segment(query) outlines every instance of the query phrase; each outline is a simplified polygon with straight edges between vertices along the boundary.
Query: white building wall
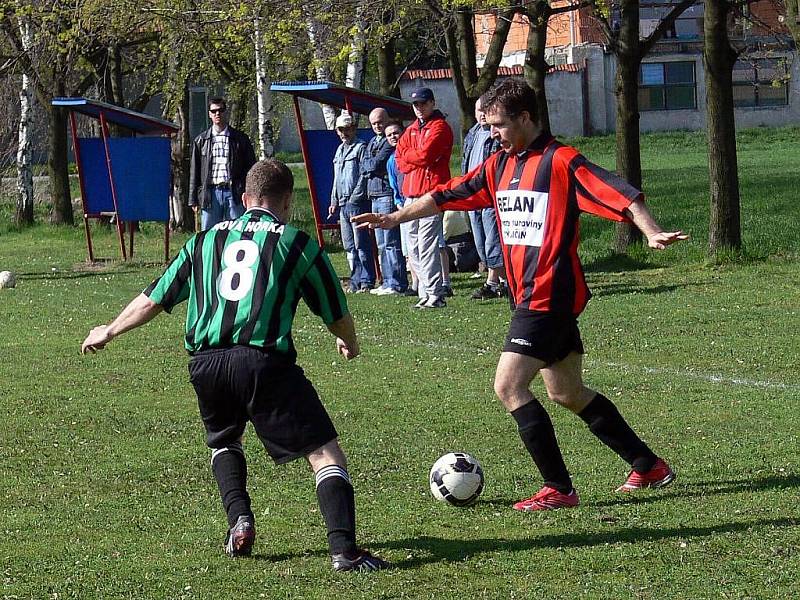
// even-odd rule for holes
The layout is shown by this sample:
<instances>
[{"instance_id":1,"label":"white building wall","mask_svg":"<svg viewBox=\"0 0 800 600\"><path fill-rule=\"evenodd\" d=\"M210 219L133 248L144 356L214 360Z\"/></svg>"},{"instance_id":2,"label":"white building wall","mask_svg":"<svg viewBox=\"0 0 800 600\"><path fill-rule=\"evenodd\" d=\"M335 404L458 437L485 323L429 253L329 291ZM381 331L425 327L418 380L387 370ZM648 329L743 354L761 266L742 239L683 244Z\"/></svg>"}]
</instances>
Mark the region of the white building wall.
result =
<instances>
[{"instance_id":1,"label":"white building wall","mask_svg":"<svg viewBox=\"0 0 800 600\"><path fill-rule=\"evenodd\" d=\"M548 75L546 82L551 125L554 134L567 137L611 133L615 130L616 102L614 91L616 68L616 57L605 52L602 45L575 46L571 52L573 62L585 61L586 69L578 72L556 71ZM686 53L652 54L644 62L695 61L696 109L645 111L640 113L640 128L641 132L684 130L704 130L706 126L706 92L702 53ZM755 127L800 124L800 61L796 55L792 62L787 105L771 107L737 108L735 114L737 129ZM417 80L401 81L401 95L407 99L413 89L422 85L431 88L436 96L437 106L445 115L454 132L457 144L461 139L461 115L454 85L450 79ZM279 150L294 151L300 150L292 111L283 111ZM323 128L319 106L301 100L306 128Z\"/></svg>"}]
</instances>

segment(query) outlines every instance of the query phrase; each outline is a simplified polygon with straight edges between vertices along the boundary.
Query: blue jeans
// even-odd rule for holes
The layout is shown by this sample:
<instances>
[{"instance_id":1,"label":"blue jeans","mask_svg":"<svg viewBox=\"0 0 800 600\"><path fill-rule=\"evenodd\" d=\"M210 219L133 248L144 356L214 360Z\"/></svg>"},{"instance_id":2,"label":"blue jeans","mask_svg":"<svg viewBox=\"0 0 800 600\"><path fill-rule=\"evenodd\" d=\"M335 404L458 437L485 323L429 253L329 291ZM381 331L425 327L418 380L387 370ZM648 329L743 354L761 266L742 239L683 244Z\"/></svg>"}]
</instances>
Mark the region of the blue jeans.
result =
<instances>
[{"instance_id":1,"label":"blue jeans","mask_svg":"<svg viewBox=\"0 0 800 600\"><path fill-rule=\"evenodd\" d=\"M358 229L350 220L351 217L368 211L368 207L355 205L349 202L339 207L340 215L340 227L343 246L347 254L347 258L351 268L350 282L349 286L351 291L355 291L361 288L374 288L376 277L373 255L371 237L367 228Z\"/></svg>"},{"instance_id":2,"label":"blue jeans","mask_svg":"<svg viewBox=\"0 0 800 600\"><path fill-rule=\"evenodd\" d=\"M201 230L205 231L211 228L218 223L224 220L231 220L239 218L244 213L244 208L243 204L234 202L233 195L230 188L212 188L211 193L211 204L207 209L203 208L201 216Z\"/></svg>"},{"instance_id":3,"label":"blue jeans","mask_svg":"<svg viewBox=\"0 0 800 600\"><path fill-rule=\"evenodd\" d=\"M487 268L503 268L503 260L502 249L499 236L494 208L486 208L468 212L475 243L478 254L481 260Z\"/></svg>"},{"instance_id":4,"label":"blue jeans","mask_svg":"<svg viewBox=\"0 0 800 600\"><path fill-rule=\"evenodd\" d=\"M383 280L382 287L391 288L399 292L405 291L408 285L406 271L406 263L402 252L400 228L396 227L390 230L378 229L374 230L379 253ZM382 214L388 214L396 210L391 195L372 199L372 212Z\"/></svg>"}]
</instances>

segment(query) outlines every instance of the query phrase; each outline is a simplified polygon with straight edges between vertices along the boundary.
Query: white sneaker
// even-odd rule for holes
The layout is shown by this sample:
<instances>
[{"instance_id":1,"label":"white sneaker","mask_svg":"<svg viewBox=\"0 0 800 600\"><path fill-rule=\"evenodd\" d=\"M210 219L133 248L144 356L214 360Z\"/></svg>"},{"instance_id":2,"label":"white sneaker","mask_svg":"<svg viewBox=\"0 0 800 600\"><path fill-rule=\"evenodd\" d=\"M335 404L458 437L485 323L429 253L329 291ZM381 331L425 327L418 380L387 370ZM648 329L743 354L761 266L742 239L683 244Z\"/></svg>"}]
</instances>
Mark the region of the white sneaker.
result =
<instances>
[{"instance_id":1,"label":"white sneaker","mask_svg":"<svg viewBox=\"0 0 800 600\"><path fill-rule=\"evenodd\" d=\"M372 289L369 293L373 295L383 295L384 291L388 288L381 287L377 287Z\"/></svg>"},{"instance_id":2,"label":"white sneaker","mask_svg":"<svg viewBox=\"0 0 800 600\"><path fill-rule=\"evenodd\" d=\"M377 292L375 292L376 295L381 296L400 295L400 292L390 287L386 287L388 288L382 288Z\"/></svg>"},{"instance_id":3,"label":"white sneaker","mask_svg":"<svg viewBox=\"0 0 800 600\"><path fill-rule=\"evenodd\" d=\"M443 298L436 296L429 296L426 302L418 308L427 309L442 308L446 307L446 302Z\"/></svg>"},{"instance_id":4,"label":"white sneaker","mask_svg":"<svg viewBox=\"0 0 800 600\"><path fill-rule=\"evenodd\" d=\"M426 296L421 298L420 299L417 304L414 305L414 308L424 308L426 304L428 301L429 297ZM433 297L431 298L436 298L434 297Z\"/></svg>"},{"instance_id":5,"label":"white sneaker","mask_svg":"<svg viewBox=\"0 0 800 600\"><path fill-rule=\"evenodd\" d=\"M472 279L479 279L483 277L485 275L478 271L469 277Z\"/></svg>"}]
</instances>

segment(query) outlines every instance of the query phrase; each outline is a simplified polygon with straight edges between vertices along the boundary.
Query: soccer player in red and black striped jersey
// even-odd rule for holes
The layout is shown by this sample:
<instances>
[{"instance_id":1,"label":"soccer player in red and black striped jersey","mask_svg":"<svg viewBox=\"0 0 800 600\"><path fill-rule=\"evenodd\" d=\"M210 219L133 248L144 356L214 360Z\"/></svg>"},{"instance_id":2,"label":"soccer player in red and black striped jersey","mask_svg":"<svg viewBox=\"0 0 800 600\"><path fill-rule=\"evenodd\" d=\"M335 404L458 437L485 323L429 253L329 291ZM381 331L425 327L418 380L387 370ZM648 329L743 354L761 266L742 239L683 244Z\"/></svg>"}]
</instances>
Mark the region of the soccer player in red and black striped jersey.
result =
<instances>
[{"instance_id":1,"label":"soccer player in red and black striped jersey","mask_svg":"<svg viewBox=\"0 0 800 600\"><path fill-rule=\"evenodd\" d=\"M579 505L579 499L566 468L549 415L529 390L530 382L540 372L550 399L574 412L587 424L591 432L632 466L632 471L618 491L665 486L675 478L673 470L636 435L609 399L584 385L582 378L582 345L577 320L590 296L578 256L578 217L582 211L612 220L633 222L647 238L650 248L661 249L688 236L680 232L663 232L645 206L642 193L617 176L587 161L578 151L555 140L536 119L536 100L533 90L521 79L506 79L480 97L487 121L502 149L468 173L439 186L410 207L388 215L361 215L355 220L364 225L383 228L445 210L470 210L494 207L501 235L508 283L514 309L509 331L496 371L494 390L517 423L520 437L544 479L544 487L532 497L516 503L513 508L523 511L546 510Z\"/></svg>"},{"instance_id":2,"label":"soccer player in red and black striped jersey","mask_svg":"<svg viewBox=\"0 0 800 600\"><path fill-rule=\"evenodd\" d=\"M190 238L163 274L128 305L111 324L93 328L82 345L82 353L97 351L121 334L143 324L188 299L185 345L191 356L189 371L206 431L207 444L212 451L211 466L229 522L224 548L231 557L250 554L255 538L255 520L246 486L247 466L241 440L248 420L277 465L305 456L315 473L317 498L326 524L333 567L336 571L371 571L386 568L389 564L356 546L354 493L334 427L315 390L298 365L290 330L301 297L335 337L337 350L348 360L360 354L356 333L339 281L326 253L307 234L286 223L292 205L293 175L284 163L271 159L259 162L248 172L243 200L247 210L240 218L223 222Z\"/></svg>"}]
</instances>

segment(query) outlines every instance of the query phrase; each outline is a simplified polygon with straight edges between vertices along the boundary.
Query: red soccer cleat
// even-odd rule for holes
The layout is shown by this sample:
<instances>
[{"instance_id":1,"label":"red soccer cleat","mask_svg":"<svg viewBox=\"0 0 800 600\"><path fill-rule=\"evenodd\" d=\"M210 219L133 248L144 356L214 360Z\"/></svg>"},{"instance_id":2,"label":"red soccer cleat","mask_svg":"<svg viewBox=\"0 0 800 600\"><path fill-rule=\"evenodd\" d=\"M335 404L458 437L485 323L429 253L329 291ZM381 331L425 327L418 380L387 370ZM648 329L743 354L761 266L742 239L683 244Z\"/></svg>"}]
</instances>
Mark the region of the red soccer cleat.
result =
<instances>
[{"instance_id":1,"label":"red soccer cleat","mask_svg":"<svg viewBox=\"0 0 800 600\"><path fill-rule=\"evenodd\" d=\"M545 485L539 492L530 498L518 502L513 505L514 510L526 512L559 509L557 508L575 507L580 504L578 493L573 489L569 494L565 494Z\"/></svg>"},{"instance_id":2,"label":"red soccer cleat","mask_svg":"<svg viewBox=\"0 0 800 600\"><path fill-rule=\"evenodd\" d=\"M659 458L651 469L643 474L632 471L623 485L617 488L616 492L627 492L647 488L659 488L664 487L671 483L676 477L675 473L664 460Z\"/></svg>"}]
</instances>

